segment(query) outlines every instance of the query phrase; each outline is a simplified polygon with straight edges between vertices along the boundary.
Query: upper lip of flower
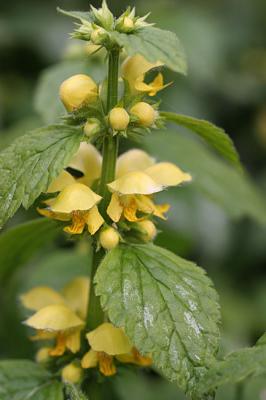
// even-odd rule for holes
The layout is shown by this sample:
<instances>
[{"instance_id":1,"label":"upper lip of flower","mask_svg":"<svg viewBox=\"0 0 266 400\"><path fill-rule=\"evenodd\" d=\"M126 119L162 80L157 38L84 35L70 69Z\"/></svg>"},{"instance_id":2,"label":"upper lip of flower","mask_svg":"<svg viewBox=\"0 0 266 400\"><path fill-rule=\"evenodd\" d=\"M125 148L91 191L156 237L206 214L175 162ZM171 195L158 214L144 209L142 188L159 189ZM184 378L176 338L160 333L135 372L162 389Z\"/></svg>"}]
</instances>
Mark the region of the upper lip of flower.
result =
<instances>
[{"instance_id":1,"label":"upper lip of flower","mask_svg":"<svg viewBox=\"0 0 266 400\"><path fill-rule=\"evenodd\" d=\"M102 197L98 195L94 192L87 186L83 184L79 183L76 183L66 186L61 193L50 203L50 207L53 212L57 213L68 214L74 211L87 211L93 208L97 204L101 201Z\"/></svg>"},{"instance_id":2,"label":"upper lip of flower","mask_svg":"<svg viewBox=\"0 0 266 400\"><path fill-rule=\"evenodd\" d=\"M75 278L64 287L60 293L51 288L46 286L38 286L21 295L20 300L25 308L38 312L49 306L51 311L53 306L62 306L61 308L57 308L57 311L64 311L67 307L71 312L75 313L82 323L85 319L88 305L89 287L89 279L82 276Z\"/></svg>"}]
</instances>

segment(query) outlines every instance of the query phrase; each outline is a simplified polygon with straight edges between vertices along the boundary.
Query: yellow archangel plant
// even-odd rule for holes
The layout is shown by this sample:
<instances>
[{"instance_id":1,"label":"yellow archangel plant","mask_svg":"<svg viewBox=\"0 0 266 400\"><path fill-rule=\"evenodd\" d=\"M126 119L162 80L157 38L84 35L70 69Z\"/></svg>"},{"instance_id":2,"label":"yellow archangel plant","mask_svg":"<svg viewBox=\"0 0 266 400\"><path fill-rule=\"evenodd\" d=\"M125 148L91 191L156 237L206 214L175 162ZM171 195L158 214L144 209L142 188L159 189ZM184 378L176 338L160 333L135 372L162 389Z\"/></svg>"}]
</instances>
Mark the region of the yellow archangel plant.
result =
<instances>
[{"instance_id":1,"label":"yellow archangel plant","mask_svg":"<svg viewBox=\"0 0 266 400\"><path fill-rule=\"evenodd\" d=\"M184 165L180 166L166 160L158 161L145 151L145 143L169 121L185 126L202 137L231 162L238 164L238 156L230 140L222 130L204 121L160 110L159 93L171 84L164 82L163 69L167 68L182 74L186 74L186 62L182 47L175 34L162 30L147 22L148 15L138 18L135 8L129 8L116 19L104 0L99 10L92 6L89 12L59 11L79 21L71 37L85 41L91 47L87 54L97 51L105 52L108 72L104 80L98 82L92 77L79 71L62 82L58 93L66 112L58 123L34 131L12 145L1 156L5 173L0 178L1 197L7 201L0 209L1 225L13 215L21 204L26 208L34 203L42 217L36 223L61 232L61 239L75 248L85 245L89 257L88 276L78 276L59 291L47 286L38 286L21 295L21 303L31 313L24 322L34 343L43 343L36 353L36 361L47 369L34 364L41 375L49 373L49 384L61 399L84 399L97 400L104 398L102 388L106 382L105 377L112 377L126 362L131 368L150 367L177 384L194 400L212 398L213 392L200 389L200 382L210 369L218 349L220 312L216 293L211 282L202 269L190 262L153 243L159 231L156 224L166 219L170 205L157 200L157 195L162 191L187 185L193 178ZM24 393L17 398L33 398L31 393ZM48 390L44 384L39 390ZM120 143L126 151L121 152ZM72 277L76 270L73 264ZM39 236L46 240L44 233Z\"/></svg>"}]
</instances>

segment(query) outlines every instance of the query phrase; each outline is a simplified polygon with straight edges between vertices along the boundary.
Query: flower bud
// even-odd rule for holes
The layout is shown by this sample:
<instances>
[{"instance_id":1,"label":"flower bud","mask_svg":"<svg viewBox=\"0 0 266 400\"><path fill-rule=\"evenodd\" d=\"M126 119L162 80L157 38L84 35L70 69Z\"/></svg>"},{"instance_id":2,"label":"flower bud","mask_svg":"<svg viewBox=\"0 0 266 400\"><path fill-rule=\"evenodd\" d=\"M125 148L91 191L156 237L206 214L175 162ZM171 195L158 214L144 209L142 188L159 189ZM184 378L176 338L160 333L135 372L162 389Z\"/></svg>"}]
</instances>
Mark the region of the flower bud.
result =
<instances>
[{"instance_id":1,"label":"flower bud","mask_svg":"<svg viewBox=\"0 0 266 400\"><path fill-rule=\"evenodd\" d=\"M50 353L51 349L50 347L41 347L37 352L35 356L35 359L37 363L44 363L48 361L50 357Z\"/></svg>"},{"instance_id":2,"label":"flower bud","mask_svg":"<svg viewBox=\"0 0 266 400\"><path fill-rule=\"evenodd\" d=\"M139 124L145 127L149 127L153 125L155 121L156 117L156 112L152 106L147 103L143 102L140 102L136 104L131 108L130 113L138 118L138 119Z\"/></svg>"},{"instance_id":3,"label":"flower bud","mask_svg":"<svg viewBox=\"0 0 266 400\"><path fill-rule=\"evenodd\" d=\"M152 241L155 237L157 233L156 227L155 226L153 222L149 220L143 220L138 223L138 225L143 232L147 241Z\"/></svg>"},{"instance_id":4,"label":"flower bud","mask_svg":"<svg viewBox=\"0 0 266 400\"><path fill-rule=\"evenodd\" d=\"M129 33L134 31L135 23L134 25L134 20L128 16L124 16L118 23L116 27L116 31L117 30L120 32Z\"/></svg>"},{"instance_id":5,"label":"flower bud","mask_svg":"<svg viewBox=\"0 0 266 400\"><path fill-rule=\"evenodd\" d=\"M91 118L89 119L88 119L84 126L84 132L87 137L90 138L92 137L100 131L101 127L100 121L95 118Z\"/></svg>"},{"instance_id":6,"label":"flower bud","mask_svg":"<svg viewBox=\"0 0 266 400\"><path fill-rule=\"evenodd\" d=\"M91 5L91 7L92 13L97 22L98 23L103 27L108 30L112 30L114 23L114 17L107 5L106 0L103 0L101 8L97 9Z\"/></svg>"},{"instance_id":7,"label":"flower bud","mask_svg":"<svg viewBox=\"0 0 266 400\"><path fill-rule=\"evenodd\" d=\"M111 109L109 116L109 121L112 128L116 131L121 131L126 130L129 124L130 120L130 118L127 112L124 108L118 107Z\"/></svg>"},{"instance_id":8,"label":"flower bud","mask_svg":"<svg viewBox=\"0 0 266 400\"><path fill-rule=\"evenodd\" d=\"M105 29L98 27L100 28L97 28L92 31L90 39L93 44L96 45L101 45L105 42L108 37L108 34Z\"/></svg>"},{"instance_id":9,"label":"flower bud","mask_svg":"<svg viewBox=\"0 0 266 400\"><path fill-rule=\"evenodd\" d=\"M71 77L66 80L61 84L60 89L60 97L67 111L71 112L76 109L77 109L86 104L92 103L96 100L97 96L98 89L96 83L88 75L79 74Z\"/></svg>"},{"instance_id":10,"label":"flower bud","mask_svg":"<svg viewBox=\"0 0 266 400\"><path fill-rule=\"evenodd\" d=\"M79 383L81 381L83 373L82 368L77 365L73 363L71 363L64 367L61 372L62 378L63 381L75 384Z\"/></svg>"},{"instance_id":11,"label":"flower bud","mask_svg":"<svg viewBox=\"0 0 266 400\"><path fill-rule=\"evenodd\" d=\"M101 231L99 239L102 247L107 250L110 250L116 247L119 243L120 238L118 233L114 228L110 227L108 227L108 228Z\"/></svg>"}]
</instances>

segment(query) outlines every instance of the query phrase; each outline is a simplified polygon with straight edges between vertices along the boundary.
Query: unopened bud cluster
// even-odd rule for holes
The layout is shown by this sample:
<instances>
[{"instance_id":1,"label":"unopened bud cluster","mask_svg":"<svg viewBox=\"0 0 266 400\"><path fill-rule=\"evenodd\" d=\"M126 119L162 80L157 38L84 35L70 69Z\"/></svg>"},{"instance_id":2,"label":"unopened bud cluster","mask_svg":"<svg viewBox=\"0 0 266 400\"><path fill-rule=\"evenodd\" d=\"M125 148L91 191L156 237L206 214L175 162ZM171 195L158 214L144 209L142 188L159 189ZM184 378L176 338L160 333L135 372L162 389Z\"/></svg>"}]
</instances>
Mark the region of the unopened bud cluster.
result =
<instances>
[{"instance_id":1,"label":"unopened bud cluster","mask_svg":"<svg viewBox=\"0 0 266 400\"><path fill-rule=\"evenodd\" d=\"M149 13L143 17L137 17L136 14L135 8L128 8L119 18L115 18L108 7L105 0L104 0L101 8L97 9L91 5L90 20L87 21L83 19L77 30L73 34L74 38L91 41L93 44L108 47L112 46L112 32L131 33L135 32L142 28L153 25L145 22L149 15Z\"/></svg>"}]
</instances>

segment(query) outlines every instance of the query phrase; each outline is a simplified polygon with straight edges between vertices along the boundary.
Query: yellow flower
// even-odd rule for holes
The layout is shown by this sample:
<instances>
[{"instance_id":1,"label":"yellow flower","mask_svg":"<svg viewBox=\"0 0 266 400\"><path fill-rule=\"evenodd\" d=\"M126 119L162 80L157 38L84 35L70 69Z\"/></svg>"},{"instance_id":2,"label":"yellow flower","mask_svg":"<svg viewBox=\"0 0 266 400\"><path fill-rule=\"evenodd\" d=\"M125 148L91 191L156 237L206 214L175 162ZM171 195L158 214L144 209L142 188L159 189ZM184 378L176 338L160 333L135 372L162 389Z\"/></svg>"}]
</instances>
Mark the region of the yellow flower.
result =
<instances>
[{"instance_id":1,"label":"yellow flower","mask_svg":"<svg viewBox=\"0 0 266 400\"><path fill-rule=\"evenodd\" d=\"M111 323L104 323L86 335L91 348L88 353L85 354L81 362L82 368L93 368L99 366L100 371L103 375L108 376L114 375L116 372L116 367L114 361L114 357L118 359L122 362L138 363L138 365L147 365L147 357L142 357L132 345L130 341L121 328L114 327Z\"/></svg>"},{"instance_id":2,"label":"yellow flower","mask_svg":"<svg viewBox=\"0 0 266 400\"><path fill-rule=\"evenodd\" d=\"M95 118L89 118L85 124L84 127L84 133L88 138L92 138L95 134L99 133L101 129L101 126L100 121Z\"/></svg>"},{"instance_id":3,"label":"yellow flower","mask_svg":"<svg viewBox=\"0 0 266 400\"><path fill-rule=\"evenodd\" d=\"M118 157L116 167L116 178L119 178L129 172L139 170L141 171L155 164L155 159L151 157L145 152L143 150L135 149L131 149Z\"/></svg>"},{"instance_id":4,"label":"yellow flower","mask_svg":"<svg viewBox=\"0 0 266 400\"><path fill-rule=\"evenodd\" d=\"M99 212L97 206L101 198L88 187L81 183L75 183L65 187L55 199L49 199L49 209L38 209L39 213L45 216L62 221L72 221L72 225L64 228L65 231L72 234L81 234L84 230L84 229L87 224L88 230L91 235L95 234L102 225L104 221Z\"/></svg>"},{"instance_id":5,"label":"yellow flower","mask_svg":"<svg viewBox=\"0 0 266 400\"><path fill-rule=\"evenodd\" d=\"M110 250L114 248L119 244L120 238L119 234L116 229L112 228L114 227L109 227L102 230L99 236L99 240L102 247L107 250Z\"/></svg>"},{"instance_id":6,"label":"yellow flower","mask_svg":"<svg viewBox=\"0 0 266 400\"><path fill-rule=\"evenodd\" d=\"M122 66L122 77L127 80L132 94L137 94L138 92L142 92L146 93L151 96L157 95L157 92L163 89L170 84L164 85L162 73L158 74L154 81L148 84L144 83L145 75L146 73L153 69L163 66L162 62L158 61L155 63L151 63L146 60L142 55L137 54L132 57L128 57L125 61Z\"/></svg>"},{"instance_id":7,"label":"yellow flower","mask_svg":"<svg viewBox=\"0 0 266 400\"><path fill-rule=\"evenodd\" d=\"M156 237L157 231L157 230L153 222L149 220L144 220L139 222L138 221L138 226L143 234L145 241L151 241Z\"/></svg>"},{"instance_id":8,"label":"yellow flower","mask_svg":"<svg viewBox=\"0 0 266 400\"><path fill-rule=\"evenodd\" d=\"M50 358L50 351L53 349L50 347L41 347L37 352L35 356L35 359L37 363L46 363Z\"/></svg>"},{"instance_id":9,"label":"yellow flower","mask_svg":"<svg viewBox=\"0 0 266 400\"><path fill-rule=\"evenodd\" d=\"M74 177L71 174L64 170L63 170L59 176L51 183L47 190L47 193L53 193L62 191L65 187L76 182L75 181Z\"/></svg>"},{"instance_id":10,"label":"yellow flower","mask_svg":"<svg viewBox=\"0 0 266 400\"><path fill-rule=\"evenodd\" d=\"M67 111L71 112L87 104L94 102L97 98L98 94L98 90L97 85L92 78L86 75L82 74L78 74L71 77L66 80L61 84L60 89L60 97Z\"/></svg>"},{"instance_id":11,"label":"yellow flower","mask_svg":"<svg viewBox=\"0 0 266 400\"><path fill-rule=\"evenodd\" d=\"M153 107L149 104L144 102L140 102L136 104L130 109L130 113L137 117L138 119L138 123L143 126L146 127L151 127L154 123L156 119L156 112Z\"/></svg>"},{"instance_id":12,"label":"yellow flower","mask_svg":"<svg viewBox=\"0 0 266 400\"><path fill-rule=\"evenodd\" d=\"M116 131L122 131L126 130L129 124L130 120L129 114L127 112L124 108L120 107L116 107L112 109L109 114L109 121L112 128Z\"/></svg>"},{"instance_id":13,"label":"yellow flower","mask_svg":"<svg viewBox=\"0 0 266 400\"><path fill-rule=\"evenodd\" d=\"M74 383L72 384L77 384L81 381L83 374L82 368L78 365L74 363L70 363L63 368L61 372L62 380L65 382Z\"/></svg>"},{"instance_id":14,"label":"yellow flower","mask_svg":"<svg viewBox=\"0 0 266 400\"><path fill-rule=\"evenodd\" d=\"M148 83L150 84L145 83L143 79L139 77L136 81L135 84L135 88L137 91L147 93L150 97L154 96L160 91L171 85L173 83L164 84L163 74L159 73L152 82Z\"/></svg>"},{"instance_id":15,"label":"yellow flower","mask_svg":"<svg viewBox=\"0 0 266 400\"><path fill-rule=\"evenodd\" d=\"M73 157L68 166L83 173L83 177L78 179L78 182L83 183L90 187L96 179L100 178L101 172L102 160L102 156L94 146L86 142L82 142L77 153Z\"/></svg>"},{"instance_id":16,"label":"yellow flower","mask_svg":"<svg viewBox=\"0 0 266 400\"><path fill-rule=\"evenodd\" d=\"M118 169L119 177L114 181L108 184L108 188L113 194L107 212L110 217L114 222L118 222L123 215L126 220L132 222L139 221L146 217L138 217L137 212L144 214L151 214L164 219L164 213L168 211L169 207L167 204L161 205L155 205L152 199L152 195L163 190L167 187L171 186L175 186L191 180L191 176L180 169L172 163L162 162L157 164L143 152L139 153L135 150L124 154L121 163L118 159ZM140 164L135 163L135 168L132 160L140 159ZM139 170L140 166L145 166L144 170Z\"/></svg>"},{"instance_id":17,"label":"yellow flower","mask_svg":"<svg viewBox=\"0 0 266 400\"><path fill-rule=\"evenodd\" d=\"M37 312L25 321L26 325L31 327L37 331L36 335L33 338L33 340L45 340L56 339L56 347L49 350L49 355L54 356L62 355L67 349L74 353L80 350L80 333L84 326L88 306L89 290L89 280L84 277L77 277L62 289L61 294L48 287L36 287L21 296L21 302L27 308ZM38 359L43 359L44 351L37 354Z\"/></svg>"},{"instance_id":18,"label":"yellow flower","mask_svg":"<svg viewBox=\"0 0 266 400\"><path fill-rule=\"evenodd\" d=\"M100 178L101 172L102 160L102 156L94 146L90 144L85 142L81 142L79 149L70 162L68 166L69 167L82 173L83 177L75 179L71 174L64 170L60 174L49 186L46 193L51 193L60 192L68 186L76 182L83 183L90 187L96 179Z\"/></svg>"}]
</instances>

